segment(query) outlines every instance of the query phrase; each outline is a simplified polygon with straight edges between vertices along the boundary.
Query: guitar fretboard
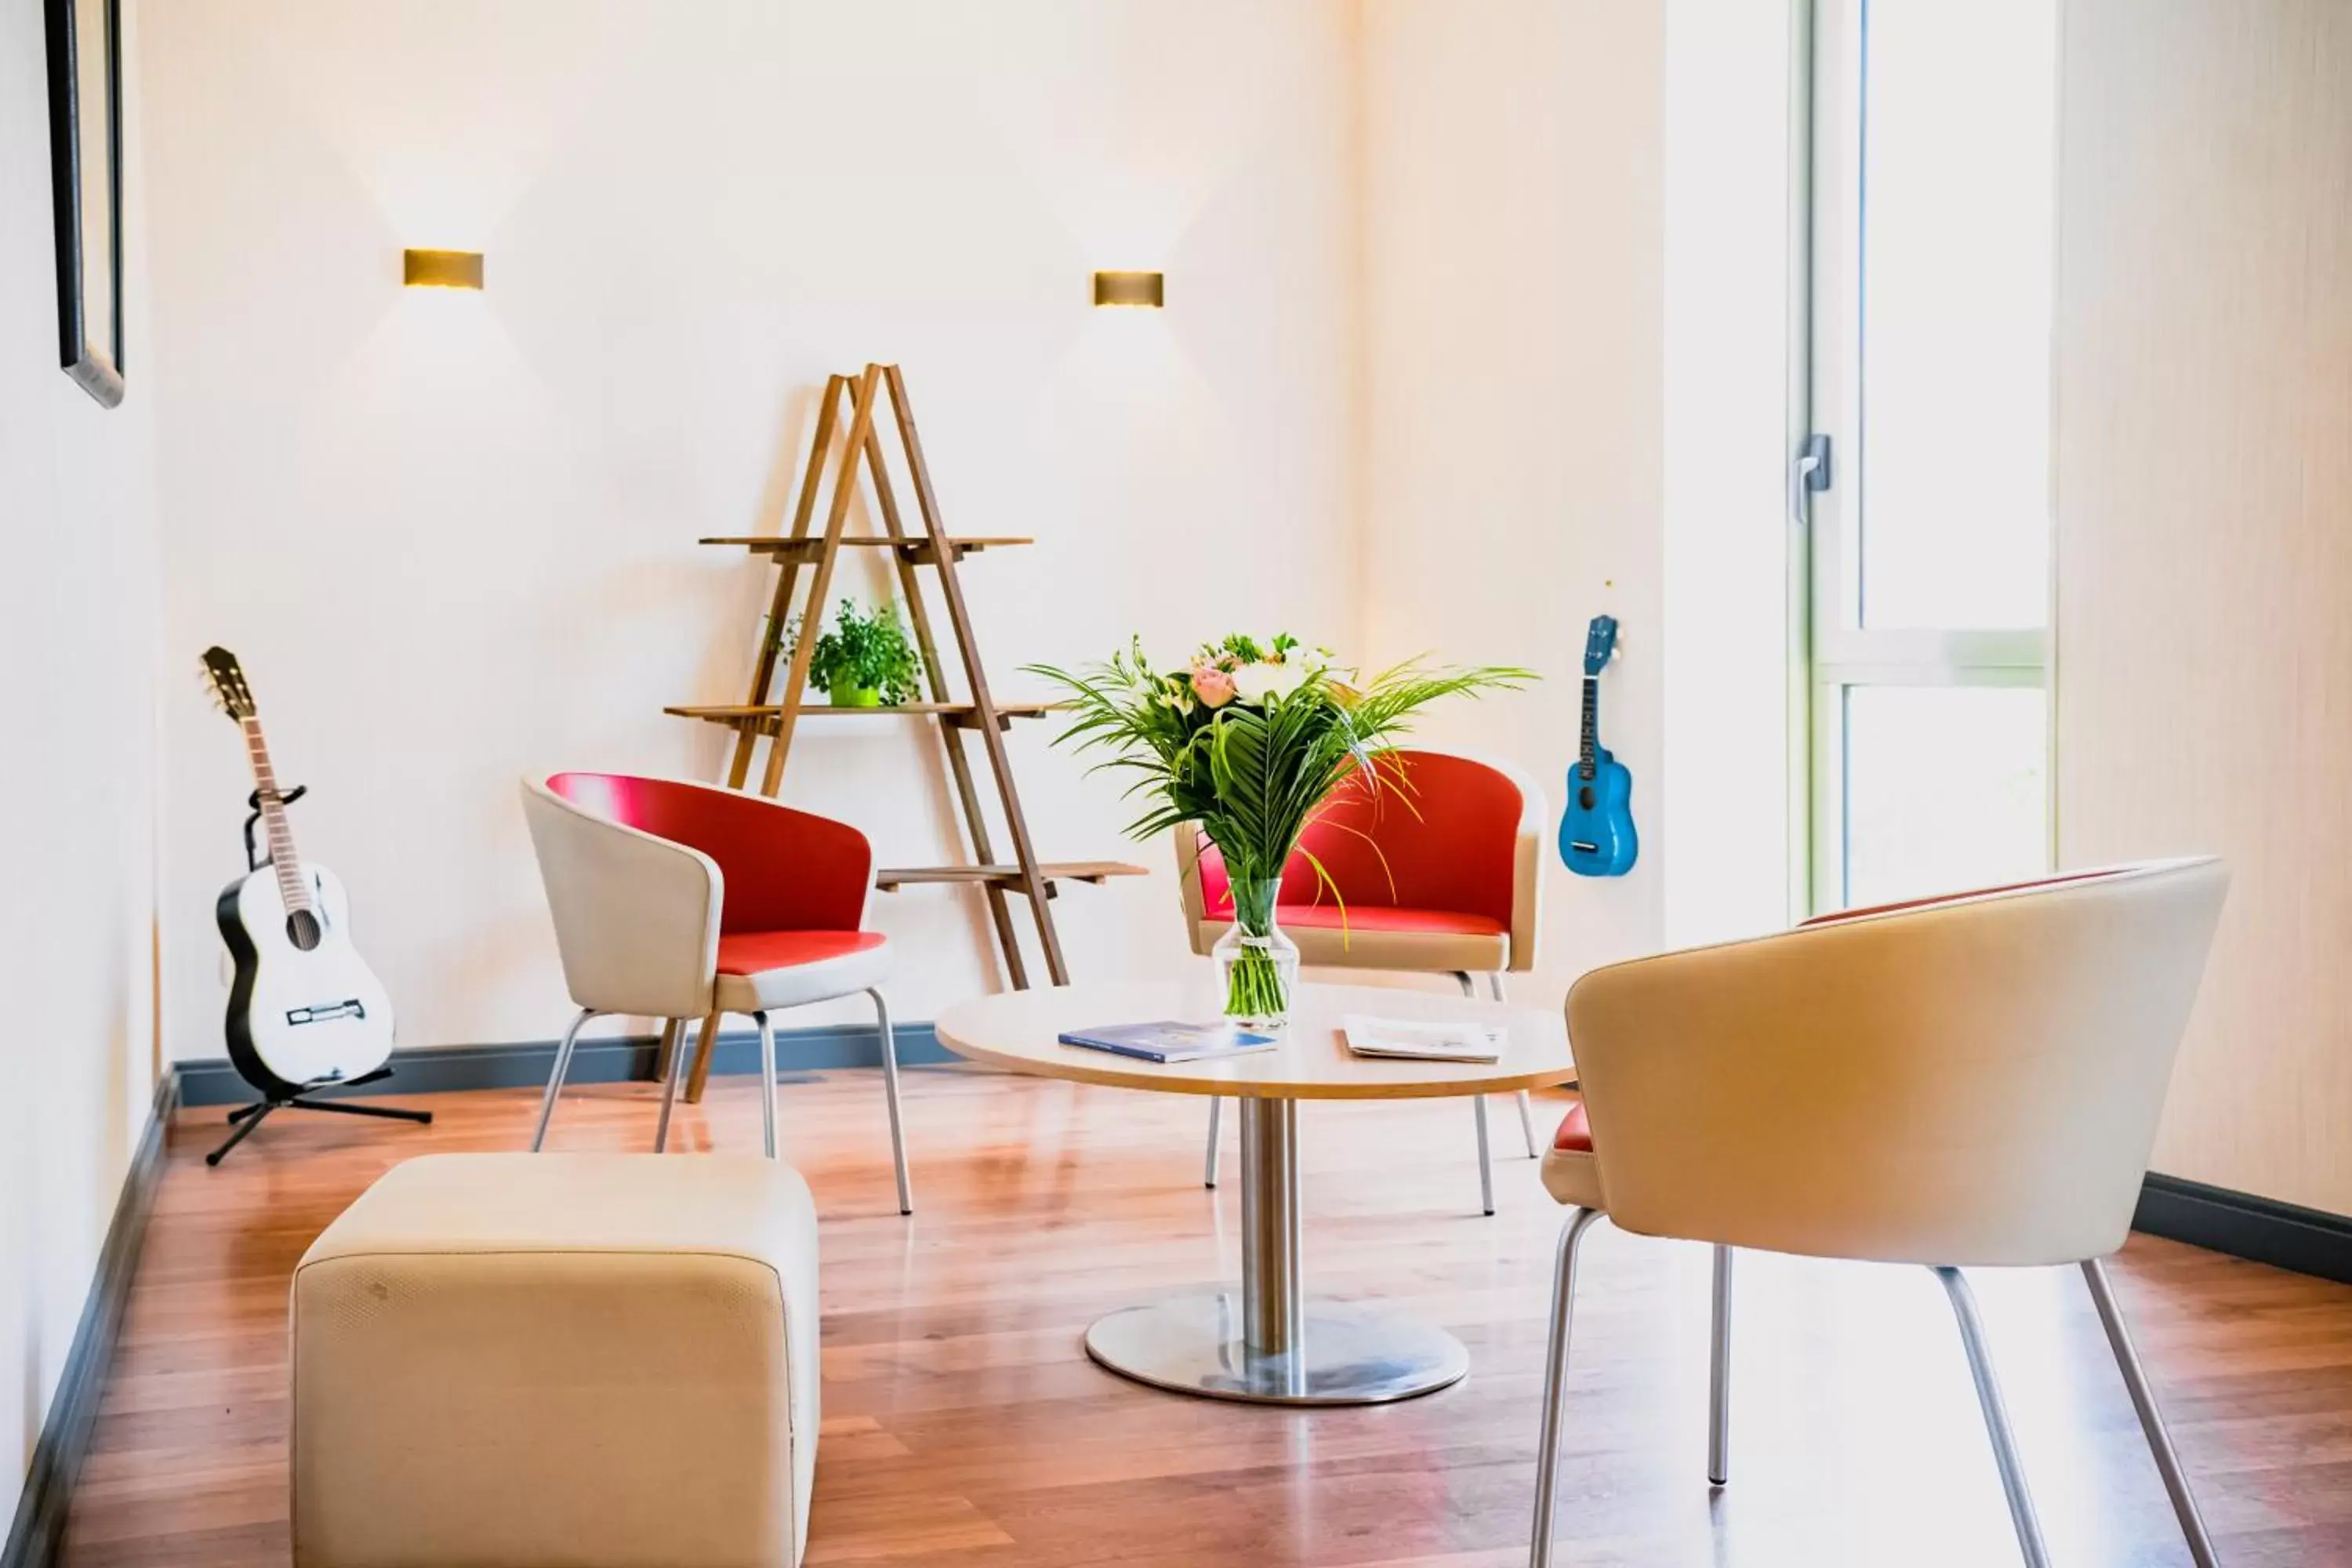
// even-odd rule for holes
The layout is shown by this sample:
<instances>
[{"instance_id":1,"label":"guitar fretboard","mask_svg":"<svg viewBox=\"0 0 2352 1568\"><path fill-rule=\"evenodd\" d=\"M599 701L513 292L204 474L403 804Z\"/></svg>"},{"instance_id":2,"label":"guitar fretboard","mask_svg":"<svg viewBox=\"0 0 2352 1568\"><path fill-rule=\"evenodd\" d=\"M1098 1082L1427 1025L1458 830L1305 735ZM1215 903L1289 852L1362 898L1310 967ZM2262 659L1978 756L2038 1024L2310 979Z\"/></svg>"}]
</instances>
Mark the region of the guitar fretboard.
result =
<instances>
[{"instance_id":1,"label":"guitar fretboard","mask_svg":"<svg viewBox=\"0 0 2352 1568\"><path fill-rule=\"evenodd\" d=\"M311 910L310 892L303 877L288 819L283 808L268 749L257 718L240 720L256 783L269 857L287 912Z\"/></svg>"},{"instance_id":2,"label":"guitar fretboard","mask_svg":"<svg viewBox=\"0 0 2352 1568\"><path fill-rule=\"evenodd\" d=\"M1588 781L1595 777L1597 773L1597 729L1598 681L1597 677L1588 676L1583 679L1581 730L1579 772Z\"/></svg>"}]
</instances>

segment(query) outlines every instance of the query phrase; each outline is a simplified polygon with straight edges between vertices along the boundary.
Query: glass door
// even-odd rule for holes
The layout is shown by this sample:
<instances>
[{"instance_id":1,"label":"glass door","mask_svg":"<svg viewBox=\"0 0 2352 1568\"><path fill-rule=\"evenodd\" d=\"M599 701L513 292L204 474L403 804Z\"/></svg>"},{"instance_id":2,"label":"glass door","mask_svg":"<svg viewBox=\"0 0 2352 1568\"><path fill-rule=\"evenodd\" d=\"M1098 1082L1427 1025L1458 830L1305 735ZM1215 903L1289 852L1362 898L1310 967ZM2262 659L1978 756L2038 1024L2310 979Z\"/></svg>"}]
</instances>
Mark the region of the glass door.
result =
<instances>
[{"instance_id":1,"label":"glass door","mask_svg":"<svg viewBox=\"0 0 2352 1568\"><path fill-rule=\"evenodd\" d=\"M1792 498L1810 506L1812 898L1815 910L1871 903L2039 874L2049 863L2050 341L2053 251L2057 0L1817 0L1814 17L1810 319L1811 426L1828 484L1792 473Z\"/></svg>"}]
</instances>

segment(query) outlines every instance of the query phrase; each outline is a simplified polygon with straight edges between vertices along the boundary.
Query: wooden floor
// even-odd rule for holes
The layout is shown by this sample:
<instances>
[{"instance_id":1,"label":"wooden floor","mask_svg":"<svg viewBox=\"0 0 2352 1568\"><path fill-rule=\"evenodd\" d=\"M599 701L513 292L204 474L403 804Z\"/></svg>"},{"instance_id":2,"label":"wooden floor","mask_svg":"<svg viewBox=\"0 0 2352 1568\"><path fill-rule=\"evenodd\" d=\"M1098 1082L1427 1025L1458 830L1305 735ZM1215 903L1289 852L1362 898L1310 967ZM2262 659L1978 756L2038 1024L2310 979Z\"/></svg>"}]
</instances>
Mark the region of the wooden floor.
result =
<instances>
[{"instance_id":1,"label":"wooden floor","mask_svg":"<svg viewBox=\"0 0 2352 1568\"><path fill-rule=\"evenodd\" d=\"M1478 1215L1469 1110L1460 1102L1309 1106L1303 1118L1309 1290L1391 1302L1450 1327L1471 1350L1471 1375L1454 1389L1394 1407L1306 1413L1189 1400L1133 1386L1087 1362L1079 1335L1104 1310L1234 1271L1237 1191L1199 1185L1202 1102L934 1068L907 1075L918 1215L895 1213L878 1078L858 1071L803 1079L784 1090L787 1151L809 1175L824 1221L824 1422L808 1561L968 1568L1295 1564L1496 1568L1524 1562L1549 1273L1559 1216L1523 1157L1498 1165L1499 1215ZM1561 1515L1563 1563L1630 1565L2012 1564L2017 1553L1948 1310L1926 1272L1741 1257L1731 1486L1712 1496L1703 1478L1707 1262L1703 1249L1601 1231L1592 1239L1577 1328ZM223 1112L184 1111L90 1457L74 1500L68 1561L76 1565L287 1563L284 1306L289 1269L320 1226L391 1162L428 1150L520 1148L537 1097L501 1091L426 1097L431 1130L320 1117L275 1120L216 1173L201 1164ZM2352 1563L2352 1289L2138 1238L2116 1277L2207 1512L2232 1567ZM1978 1288L2059 1568L2188 1562L2077 1276L2040 1272L1980 1276ZM584 1088L566 1100L555 1146L624 1148L651 1137L650 1088ZM741 1080L722 1080L684 1123L688 1148L758 1149L757 1101ZM1517 1144L1502 1100L1497 1150Z\"/></svg>"}]
</instances>

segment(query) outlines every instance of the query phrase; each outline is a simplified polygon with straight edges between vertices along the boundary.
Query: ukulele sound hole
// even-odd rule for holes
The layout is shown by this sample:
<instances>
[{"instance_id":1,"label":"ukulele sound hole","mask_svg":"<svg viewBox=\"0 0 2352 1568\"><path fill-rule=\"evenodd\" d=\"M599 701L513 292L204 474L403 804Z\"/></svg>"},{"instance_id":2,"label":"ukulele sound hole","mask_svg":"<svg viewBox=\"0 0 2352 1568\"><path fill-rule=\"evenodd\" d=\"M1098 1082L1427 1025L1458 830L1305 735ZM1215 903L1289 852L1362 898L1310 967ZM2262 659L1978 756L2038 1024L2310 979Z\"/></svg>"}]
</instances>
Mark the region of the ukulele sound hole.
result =
<instances>
[{"instance_id":1,"label":"ukulele sound hole","mask_svg":"<svg viewBox=\"0 0 2352 1568\"><path fill-rule=\"evenodd\" d=\"M316 950L323 934L316 914L309 910L292 911L287 916L286 926L289 938L297 950L306 952Z\"/></svg>"},{"instance_id":2,"label":"ukulele sound hole","mask_svg":"<svg viewBox=\"0 0 2352 1568\"><path fill-rule=\"evenodd\" d=\"M1591 784L1579 787L1578 795L1580 808L1588 811L1593 809L1596 804L1596 792Z\"/></svg>"}]
</instances>

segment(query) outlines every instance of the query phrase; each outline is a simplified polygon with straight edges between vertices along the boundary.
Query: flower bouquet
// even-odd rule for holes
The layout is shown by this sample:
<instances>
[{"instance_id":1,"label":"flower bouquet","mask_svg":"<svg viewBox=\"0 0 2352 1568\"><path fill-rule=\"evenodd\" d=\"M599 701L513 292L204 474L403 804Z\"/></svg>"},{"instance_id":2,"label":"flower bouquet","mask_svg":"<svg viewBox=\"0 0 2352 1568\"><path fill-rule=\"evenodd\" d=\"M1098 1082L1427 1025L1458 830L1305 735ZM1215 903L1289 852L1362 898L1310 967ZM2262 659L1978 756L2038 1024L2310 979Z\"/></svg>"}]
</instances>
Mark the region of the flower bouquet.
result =
<instances>
[{"instance_id":1,"label":"flower bouquet","mask_svg":"<svg viewBox=\"0 0 2352 1568\"><path fill-rule=\"evenodd\" d=\"M1246 1024L1267 1026L1286 1022L1298 968L1298 950L1276 926L1276 910L1284 871L1306 827L1333 792L1360 771L1407 790L1400 770L1381 766L1416 711L1442 697L1523 685L1532 673L1507 667L1448 668L1413 659L1364 680L1286 634L1264 643L1239 634L1202 646L1181 669L1155 669L1137 641L1107 662L1073 672L1041 665L1028 669L1068 689L1076 718L1056 741L1116 752L1099 765L1139 773L1129 794L1142 795L1149 807L1127 830L1139 840L1194 822L1223 856L1233 903L1232 924L1214 950L1225 980L1225 1015ZM1339 892L1319 862L1304 857L1336 901Z\"/></svg>"}]
</instances>

